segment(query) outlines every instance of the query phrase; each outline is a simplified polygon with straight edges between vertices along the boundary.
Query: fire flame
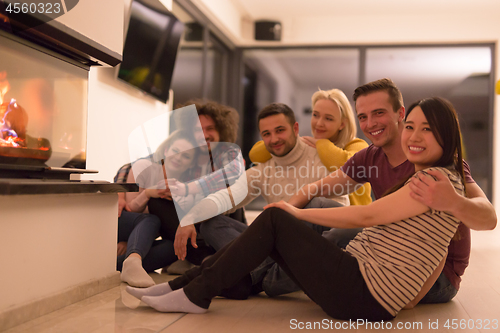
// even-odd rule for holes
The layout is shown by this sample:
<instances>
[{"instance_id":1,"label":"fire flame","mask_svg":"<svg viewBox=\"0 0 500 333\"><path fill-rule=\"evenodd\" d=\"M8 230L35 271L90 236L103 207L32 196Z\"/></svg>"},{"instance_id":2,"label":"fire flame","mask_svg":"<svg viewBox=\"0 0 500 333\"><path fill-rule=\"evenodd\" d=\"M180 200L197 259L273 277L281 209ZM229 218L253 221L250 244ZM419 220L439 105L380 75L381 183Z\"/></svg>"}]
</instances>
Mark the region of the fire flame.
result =
<instances>
[{"instance_id":1,"label":"fire flame","mask_svg":"<svg viewBox=\"0 0 500 333\"><path fill-rule=\"evenodd\" d=\"M6 140L0 138L0 146L17 147L21 146L20 145L19 142L22 141L22 140L17 137L12 136L8 136Z\"/></svg>"},{"instance_id":2,"label":"fire flame","mask_svg":"<svg viewBox=\"0 0 500 333\"><path fill-rule=\"evenodd\" d=\"M6 119L7 115L13 109L18 107L16 100L12 99L10 103L4 103L4 98L7 93L10 89L10 85L7 79L7 72L3 70L0 74L0 132L0 146L11 147L22 147L24 144L24 140L18 137L17 133L11 128L9 123Z\"/></svg>"},{"instance_id":3,"label":"fire flame","mask_svg":"<svg viewBox=\"0 0 500 333\"><path fill-rule=\"evenodd\" d=\"M3 70L0 74L0 147L21 148L42 150L45 151L49 151L50 147L40 146L34 148L32 147L27 147L28 144L26 138L27 113L17 102L13 97L10 102L6 103L5 100L5 96L10 89L10 85L7 79L7 72Z\"/></svg>"}]
</instances>

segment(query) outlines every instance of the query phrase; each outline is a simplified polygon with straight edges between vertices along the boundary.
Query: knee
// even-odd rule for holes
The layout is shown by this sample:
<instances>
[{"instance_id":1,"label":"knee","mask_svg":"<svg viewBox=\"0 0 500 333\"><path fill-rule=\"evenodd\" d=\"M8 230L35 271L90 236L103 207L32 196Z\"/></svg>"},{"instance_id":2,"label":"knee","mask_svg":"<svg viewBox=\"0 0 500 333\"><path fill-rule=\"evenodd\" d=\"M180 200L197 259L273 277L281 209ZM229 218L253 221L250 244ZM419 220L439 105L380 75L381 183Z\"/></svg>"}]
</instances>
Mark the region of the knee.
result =
<instances>
[{"instance_id":1,"label":"knee","mask_svg":"<svg viewBox=\"0 0 500 333\"><path fill-rule=\"evenodd\" d=\"M272 207L264 210L256 219L252 224L257 223L262 223L271 225L272 224L277 224L282 223L292 218L292 215L281 209L276 207Z\"/></svg>"},{"instance_id":2,"label":"knee","mask_svg":"<svg viewBox=\"0 0 500 333\"><path fill-rule=\"evenodd\" d=\"M161 222L160 218L155 215L147 213L143 213L141 217L142 217L141 222L145 222L149 224L150 225L160 228L161 224Z\"/></svg>"}]
</instances>

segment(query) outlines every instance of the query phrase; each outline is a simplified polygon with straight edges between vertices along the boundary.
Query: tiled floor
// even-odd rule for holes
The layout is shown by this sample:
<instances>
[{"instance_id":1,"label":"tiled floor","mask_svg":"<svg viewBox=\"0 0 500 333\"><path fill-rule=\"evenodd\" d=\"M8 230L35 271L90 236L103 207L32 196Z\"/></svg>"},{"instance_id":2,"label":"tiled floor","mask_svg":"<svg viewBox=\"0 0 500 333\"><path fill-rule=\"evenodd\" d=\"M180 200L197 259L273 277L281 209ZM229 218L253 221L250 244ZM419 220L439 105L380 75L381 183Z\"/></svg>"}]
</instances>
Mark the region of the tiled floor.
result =
<instances>
[{"instance_id":1,"label":"tiled floor","mask_svg":"<svg viewBox=\"0 0 500 333\"><path fill-rule=\"evenodd\" d=\"M345 330L361 332L376 332L391 325L393 331L398 331L397 324L409 332L500 332L500 228L494 231L473 233L473 248L470 265L466 272L460 292L454 300L448 304L430 305L420 305L412 310L402 311L396 320L377 328L376 323L371 329L365 325L355 325L347 326L348 322L334 321L327 317L321 309L300 292L272 299L261 295L242 301L227 300L222 298L214 300L207 314L200 315L172 314L159 313L124 292L125 284L108 291L6 331L10 333L29 332L45 333L52 332L79 332L129 332L138 333L161 332L281 332L290 331L308 322L324 329L344 326ZM172 276L156 274L153 277L157 283L169 280ZM447 321L450 325L457 324L457 329L444 327ZM430 329L429 325L436 327L438 329Z\"/></svg>"}]
</instances>

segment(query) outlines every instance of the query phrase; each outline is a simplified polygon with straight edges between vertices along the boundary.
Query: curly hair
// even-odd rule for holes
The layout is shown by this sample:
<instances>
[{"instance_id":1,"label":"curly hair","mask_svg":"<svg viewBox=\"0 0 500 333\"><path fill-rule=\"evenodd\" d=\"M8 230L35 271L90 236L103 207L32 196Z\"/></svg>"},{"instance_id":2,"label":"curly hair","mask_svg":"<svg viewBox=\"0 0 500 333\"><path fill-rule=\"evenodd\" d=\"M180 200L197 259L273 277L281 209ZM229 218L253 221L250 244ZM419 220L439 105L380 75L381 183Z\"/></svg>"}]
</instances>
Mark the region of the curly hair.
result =
<instances>
[{"instance_id":1,"label":"curly hair","mask_svg":"<svg viewBox=\"0 0 500 333\"><path fill-rule=\"evenodd\" d=\"M198 115L199 116L204 115L212 118L220 137L220 142L226 142L233 143L236 141L239 124L239 114L235 109L218 103L213 101L205 101L197 99L187 101L186 103L177 105L176 109L191 105L195 105ZM182 112L175 113L175 122L179 129L190 129L194 127L194 121L197 119L192 119L189 115L183 116Z\"/></svg>"}]
</instances>

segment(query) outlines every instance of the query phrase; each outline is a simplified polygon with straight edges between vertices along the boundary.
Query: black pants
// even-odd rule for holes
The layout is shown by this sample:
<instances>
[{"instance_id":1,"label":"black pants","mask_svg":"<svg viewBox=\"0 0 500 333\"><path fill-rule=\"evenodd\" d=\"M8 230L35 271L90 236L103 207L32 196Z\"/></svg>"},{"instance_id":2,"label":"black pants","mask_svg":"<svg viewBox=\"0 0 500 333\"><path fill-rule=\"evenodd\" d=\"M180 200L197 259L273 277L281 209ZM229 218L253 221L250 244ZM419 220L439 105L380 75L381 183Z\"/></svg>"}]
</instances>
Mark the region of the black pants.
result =
<instances>
[{"instance_id":1,"label":"black pants","mask_svg":"<svg viewBox=\"0 0 500 333\"><path fill-rule=\"evenodd\" d=\"M148 202L148 209L150 213L156 215L161 220L161 225L159 233L163 240L169 240L174 241L176 232L179 225L179 219L173 201L159 198L151 198ZM190 262L196 265L201 264L202 260L216 251L213 248L198 240L197 242L198 248L194 248L188 240L186 259ZM197 231L199 235L199 227L197 224Z\"/></svg>"},{"instance_id":2,"label":"black pants","mask_svg":"<svg viewBox=\"0 0 500 333\"><path fill-rule=\"evenodd\" d=\"M192 302L201 307L208 308L212 298L220 294L222 290L232 287L242 280L268 256L274 259L314 302L318 304L326 313L334 318L343 320L354 319L364 319L372 321L394 319L375 299L369 291L359 269L357 260L287 213L275 207L264 211L242 235L209 258L199 267L193 268L177 279L170 281L170 285L173 290L183 288L186 295Z\"/></svg>"},{"instance_id":3,"label":"black pants","mask_svg":"<svg viewBox=\"0 0 500 333\"><path fill-rule=\"evenodd\" d=\"M176 209L173 201L159 198L151 198L148 202L148 209L150 213L156 215L161 220L160 235L163 240L169 240L174 241L176 232L179 225L179 221ZM200 236L200 224L195 224L198 235L197 242L198 248L193 248L189 241L187 245L187 250L186 259L190 262L196 265L201 264L202 260L215 252L214 248L206 243ZM247 224L243 208L240 208L228 216L245 224Z\"/></svg>"}]
</instances>

